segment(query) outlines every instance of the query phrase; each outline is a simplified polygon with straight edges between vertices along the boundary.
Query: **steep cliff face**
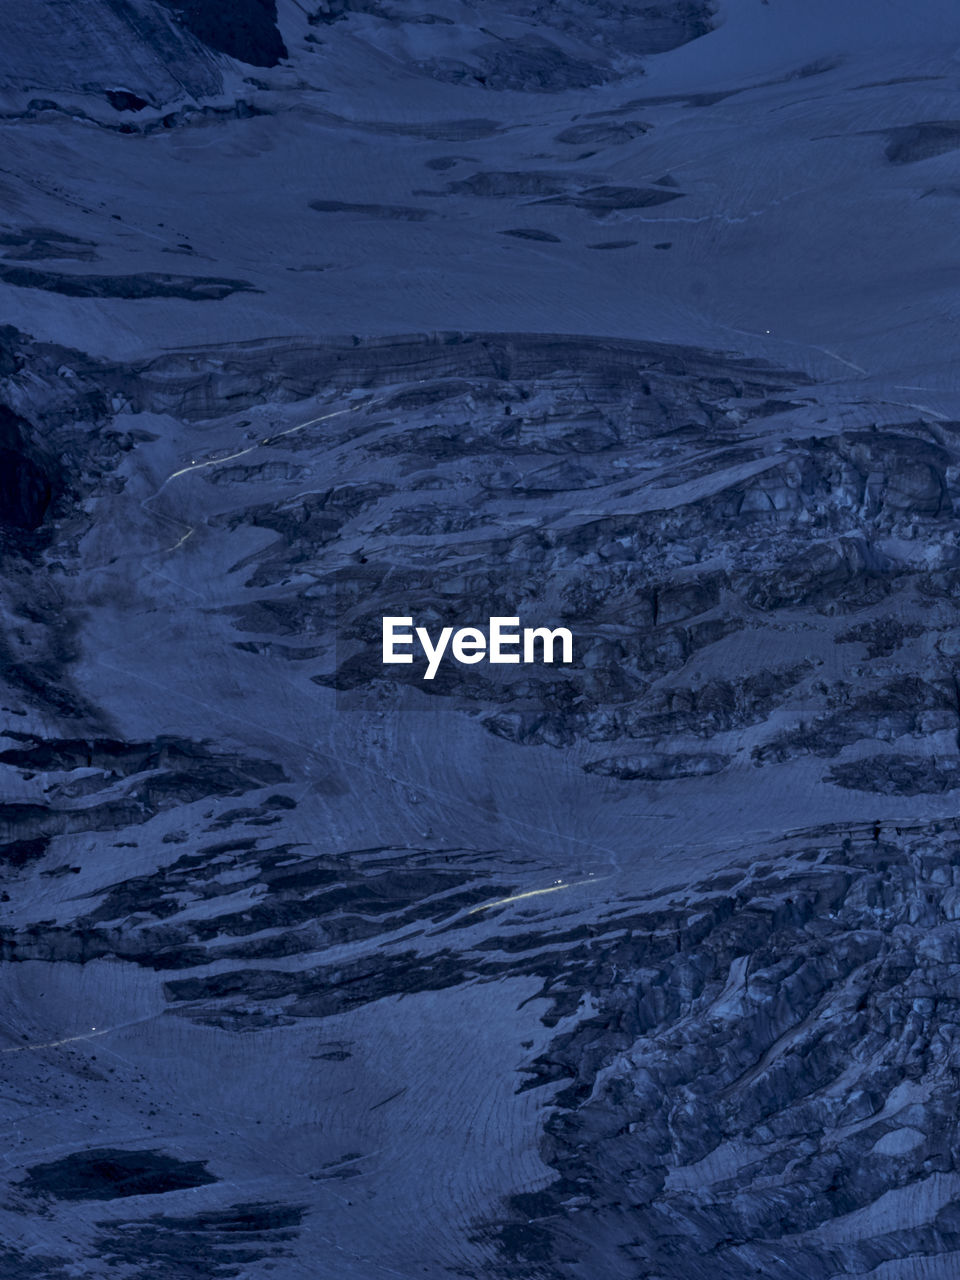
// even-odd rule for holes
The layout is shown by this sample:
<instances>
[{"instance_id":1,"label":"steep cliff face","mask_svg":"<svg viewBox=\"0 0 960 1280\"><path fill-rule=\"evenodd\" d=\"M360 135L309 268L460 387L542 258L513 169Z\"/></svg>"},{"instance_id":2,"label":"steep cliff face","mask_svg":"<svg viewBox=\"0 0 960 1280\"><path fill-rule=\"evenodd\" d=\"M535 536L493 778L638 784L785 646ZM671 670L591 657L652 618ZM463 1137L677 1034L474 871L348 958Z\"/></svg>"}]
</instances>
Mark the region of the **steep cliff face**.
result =
<instances>
[{"instance_id":1,"label":"steep cliff face","mask_svg":"<svg viewBox=\"0 0 960 1280\"><path fill-rule=\"evenodd\" d=\"M274 66L288 54L276 25L277 15L276 0L241 0L226 10L214 0L190 0L185 4L167 0L157 0L189 31L206 46L244 63L266 67Z\"/></svg>"},{"instance_id":2,"label":"steep cliff face","mask_svg":"<svg viewBox=\"0 0 960 1280\"><path fill-rule=\"evenodd\" d=\"M957 1016L960 974L957 790L960 785L960 416L952 336L955 104L948 55L958 16L933 0L878 27L872 6L533 4L259 4L74 3L20 7L0 53L5 209L0 238L0 706L0 1047L5 1135L0 1272L12 1280L248 1278L610 1280L943 1280L960 1256ZM507 616L573 633L568 663L383 666L382 616L410 616L433 633Z\"/></svg>"},{"instance_id":3,"label":"steep cliff face","mask_svg":"<svg viewBox=\"0 0 960 1280\"><path fill-rule=\"evenodd\" d=\"M53 488L49 464L46 469L31 453L26 437L27 424L6 407L0 406L0 502L0 522L14 530L33 531L42 524L50 504Z\"/></svg>"}]
</instances>

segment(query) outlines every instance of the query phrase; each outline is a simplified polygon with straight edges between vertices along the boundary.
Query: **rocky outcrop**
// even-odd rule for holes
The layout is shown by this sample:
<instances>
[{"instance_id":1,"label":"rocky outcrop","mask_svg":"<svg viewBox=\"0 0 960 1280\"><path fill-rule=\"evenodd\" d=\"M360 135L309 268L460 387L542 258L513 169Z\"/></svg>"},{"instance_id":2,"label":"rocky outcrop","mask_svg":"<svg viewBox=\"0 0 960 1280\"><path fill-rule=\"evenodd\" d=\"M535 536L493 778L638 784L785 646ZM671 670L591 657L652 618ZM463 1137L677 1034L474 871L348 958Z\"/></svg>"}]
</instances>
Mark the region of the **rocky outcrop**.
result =
<instances>
[{"instance_id":1,"label":"rocky outcrop","mask_svg":"<svg viewBox=\"0 0 960 1280\"><path fill-rule=\"evenodd\" d=\"M621 0L602 0L602 4L568 0L546 5L539 0L487 5L480 22L456 6L440 3L429 13L376 0L321 0L309 19L318 32L341 25L376 45L389 33L422 24L447 26L444 55L412 60L417 71L443 82L500 91L551 93L587 88L621 76L628 65L637 66L644 57L670 50L705 35L713 27L713 6L703 2L623 4Z\"/></svg>"},{"instance_id":2,"label":"rocky outcrop","mask_svg":"<svg viewBox=\"0 0 960 1280\"><path fill-rule=\"evenodd\" d=\"M528 1087L558 1086L542 1149L556 1179L545 1191L514 1198L510 1217L495 1229L514 1276L579 1275L596 1267L613 1276L830 1278L862 1275L909 1257L911 1266L948 1266L957 1247L956 1202L960 1190L954 1097L958 1068L955 1014L960 936L956 922L956 831L952 828L877 833L811 831L776 848L770 863L717 879L709 897L639 919L621 915L619 936L597 944L593 1014L534 1061Z\"/></svg>"},{"instance_id":3,"label":"rocky outcrop","mask_svg":"<svg viewBox=\"0 0 960 1280\"><path fill-rule=\"evenodd\" d=\"M123 1150L93 1149L52 1162L35 1166L28 1171L27 1185L29 1194L50 1196L66 1200L106 1200L146 1194L160 1194L202 1186L216 1181L199 1162L189 1163L177 1160L156 1151L129 1152Z\"/></svg>"},{"instance_id":4,"label":"rocky outcrop","mask_svg":"<svg viewBox=\"0 0 960 1280\"><path fill-rule=\"evenodd\" d=\"M53 497L55 474L49 461L44 463L29 445L29 424L5 406L0 405L0 521L8 530L34 531L42 524Z\"/></svg>"},{"instance_id":5,"label":"rocky outcrop","mask_svg":"<svg viewBox=\"0 0 960 1280\"><path fill-rule=\"evenodd\" d=\"M275 0L243 0L232 4L228 14L213 0L193 0L185 5L169 0L156 1L170 10L177 21L208 47L245 63L266 67L273 66L288 54L276 25L277 9Z\"/></svg>"}]
</instances>

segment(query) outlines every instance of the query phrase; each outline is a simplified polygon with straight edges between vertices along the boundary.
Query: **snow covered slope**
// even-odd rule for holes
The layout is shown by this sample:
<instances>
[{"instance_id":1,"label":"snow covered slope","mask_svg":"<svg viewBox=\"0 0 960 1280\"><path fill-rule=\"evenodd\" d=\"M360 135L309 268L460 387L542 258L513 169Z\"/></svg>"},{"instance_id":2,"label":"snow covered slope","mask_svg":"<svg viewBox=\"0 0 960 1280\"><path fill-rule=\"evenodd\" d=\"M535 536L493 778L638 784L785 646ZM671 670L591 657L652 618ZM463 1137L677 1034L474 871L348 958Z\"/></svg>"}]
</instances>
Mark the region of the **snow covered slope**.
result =
<instances>
[{"instance_id":1,"label":"snow covered slope","mask_svg":"<svg viewBox=\"0 0 960 1280\"><path fill-rule=\"evenodd\" d=\"M0 1274L34 1280L225 1277L732 1280L942 1280L960 1255L956 1016L960 977L958 888L960 409L955 361L960 21L954 6L735 0L722 5L294 3L223 6L39 1L18 7L1 54L0 647L4 1115L7 1138ZM509 615L573 630L575 662L551 668L445 667L435 681L379 663L380 617L410 614L434 629Z\"/></svg>"}]
</instances>

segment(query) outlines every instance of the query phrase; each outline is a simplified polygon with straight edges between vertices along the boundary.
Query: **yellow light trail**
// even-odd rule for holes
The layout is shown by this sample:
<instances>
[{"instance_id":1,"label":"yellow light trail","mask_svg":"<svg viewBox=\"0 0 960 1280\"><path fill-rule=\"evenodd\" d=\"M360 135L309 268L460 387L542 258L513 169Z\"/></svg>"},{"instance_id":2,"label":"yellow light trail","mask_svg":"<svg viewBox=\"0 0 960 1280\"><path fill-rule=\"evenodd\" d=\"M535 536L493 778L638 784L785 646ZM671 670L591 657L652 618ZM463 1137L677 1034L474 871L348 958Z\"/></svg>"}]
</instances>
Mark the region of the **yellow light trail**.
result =
<instances>
[{"instance_id":1,"label":"yellow light trail","mask_svg":"<svg viewBox=\"0 0 960 1280\"><path fill-rule=\"evenodd\" d=\"M155 492L141 502L141 508L146 511L149 503L155 500L172 480L199 470L222 465L247 455L284 437L337 416L375 405L389 397L385 395L378 398L365 400L297 424L280 432L265 438L243 449L229 455L200 462L194 462L169 474ZM190 526L172 546L165 548L157 554L169 555L181 548L196 532L196 526ZM152 512L155 517L184 528L183 523L175 518L160 512Z\"/></svg>"},{"instance_id":2,"label":"yellow light trail","mask_svg":"<svg viewBox=\"0 0 960 1280\"><path fill-rule=\"evenodd\" d=\"M169 483L177 478L202 469L219 466L248 455L285 437L329 419L365 408L371 408L390 397L386 394L379 397L364 400L295 425L259 441L232 454L199 462L193 462L169 474L154 493L139 504L143 510L160 495ZM174 544L160 553L168 555L179 549L196 531L196 526L192 526ZM181 522L162 513L154 512L155 516L176 524Z\"/></svg>"},{"instance_id":3,"label":"yellow light trail","mask_svg":"<svg viewBox=\"0 0 960 1280\"><path fill-rule=\"evenodd\" d=\"M180 548L195 532L195 527L191 527L175 544L166 550L165 555L173 552Z\"/></svg>"},{"instance_id":4,"label":"yellow light trail","mask_svg":"<svg viewBox=\"0 0 960 1280\"><path fill-rule=\"evenodd\" d=\"M163 483L162 489L166 484L180 476L205 468L222 465L242 457L289 435L335 417L352 412L377 402L363 401L298 424L263 439L235 453L223 457L190 464L168 475ZM382 396L381 401L389 397Z\"/></svg>"},{"instance_id":5,"label":"yellow light trail","mask_svg":"<svg viewBox=\"0 0 960 1280\"><path fill-rule=\"evenodd\" d=\"M602 876L600 877L592 877L579 881L556 884L540 889L529 890L471 908L466 914L468 915L506 905L522 900L564 890L573 887L596 883L610 876Z\"/></svg>"},{"instance_id":6,"label":"yellow light trail","mask_svg":"<svg viewBox=\"0 0 960 1280\"><path fill-rule=\"evenodd\" d=\"M90 1039L109 1034L114 1028L107 1028L99 1031L94 1029L89 1032L45 1043L29 1043L0 1050L0 1054L9 1054L57 1047L78 1041Z\"/></svg>"},{"instance_id":7,"label":"yellow light trail","mask_svg":"<svg viewBox=\"0 0 960 1280\"><path fill-rule=\"evenodd\" d=\"M156 1013L152 1013L126 1022L101 1028L91 1027L89 1032L78 1034L48 1042L34 1043L13 1046L0 1050L0 1056L23 1052L47 1049L100 1037L149 1021L164 1015Z\"/></svg>"}]
</instances>

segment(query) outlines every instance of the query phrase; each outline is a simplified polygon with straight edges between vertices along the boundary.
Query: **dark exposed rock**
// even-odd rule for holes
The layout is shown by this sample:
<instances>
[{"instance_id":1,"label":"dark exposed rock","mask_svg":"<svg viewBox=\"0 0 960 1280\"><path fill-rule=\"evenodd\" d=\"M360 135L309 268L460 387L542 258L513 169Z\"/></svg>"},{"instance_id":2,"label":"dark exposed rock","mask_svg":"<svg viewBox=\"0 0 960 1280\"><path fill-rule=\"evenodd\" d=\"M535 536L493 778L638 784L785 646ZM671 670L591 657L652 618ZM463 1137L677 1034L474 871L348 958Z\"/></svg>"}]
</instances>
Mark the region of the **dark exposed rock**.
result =
<instances>
[{"instance_id":1,"label":"dark exposed rock","mask_svg":"<svg viewBox=\"0 0 960 1280\"><path fill-rule=\"evenodd\" d=\"M922 122L887 130L888 143L885 154L888 161L896 165L912 164L960 148L960 120Z\"/></svg>"},{"instance_id":2,"label":"dark exposed rock","mask_svg":"<svg viewBox=\"0 0 960 1280\"><path fill-rule=\"evenodd\" d=\"M619 124L602 123L573 125L560 132L556 137L557 142L572 145L594 145L598 146L619 145L630 141L648 131L650 126L639 121L626 121Z\"/></svg>"},{"instance_id":3,"label":"dark exposed rock","mask_svg":"<svg viewBox=\"0 0 960 1280\"><path fill-rule=\"evenodd\" d=\"M296 1238L305 1212L301 1206L264 1202L234 1204L227 1209L178 1216L154 1214L146 1218L101 1222L97 1245L99 1255L107 1265L135 1267L141 1280L199 1280L200 1276L228 1278L242 1276L249 1266L262 1260L280 1258L289 1255L288 1243Z\"/></svg>"},{"instance_id":4,"label":"dark exposed rock","mask_svg":"<svg viewBox=\"0 0 960 1280\"><path fill-rule=\"evenodd\" d=\"M43 227L25 227L21 230L0 233L0 250L4 259L9 260L27 261L60 258L91 261L97 257L95 244L91 241Z\"/></svg>"},{"instance_id":5,"label":"dark exposed rock","mask_svg":"<svg viewBox=\"0 0 960 1280\"><path fill-rule=\"evenodd\" d=\"M423 221L431 216L431 210L416 207L372 204L354 203L335 200L315 200L310 202L310 208L320 213L341 213L358 214L369 217L405 221Z\"/></svg>"},{"instance_id":6,"label":"dark exposed rock","mask_svg":"<svg viewBox=\"0 0 960 1280\"><path fill-rule=\"evenodd\" d=\"M549 243L561 243L561 238L549 232L532 228L515 228L502 231L501 234L521 239Z\"/></svg>"},{"instance_id":7,"label":"dark exposed rock","mask_svg":"<svg viewBox=\"0 0 960 1280\"><path fill-rule=\"evenodd\" d=\"M531 37L527 39L502 39L496 43L485 43L473 50L470 61L444 60L437 59L423 65L435 79L453 83L476 84L488 89L546 93L587 88L605 81L604 72L588 59L573 56L543 37Z\"/></svg>"},{"instance_id":8,"label":"dark exposed rock","mask_svg":"<svg viewBox=\"0 0 960 1280\"><path fill-rule=\"evenodd\" d=\"M207 745L174 738L160 738L151 743L128 743L95 738L43 740L8 729L6 736L23 744L0 753L0 766L18 768L26 781L39 776L47 783L34 801L0 804L0 834L7 843L1 847L7 866L20 867L44 854L53 836L112 830L131 825L142 825L165 810L202 799L235 796L286 781L282 768L272 762L212 751Z\"/></svg>"},{"instance_id":9,"label":"dark exposed rock","mask_svg":"<svg viewBox=\"0 0 960 1280\"><path fill-rule=\"evenodd\" d=\"M44 857L48 849L51 837L47 836L42 836L37 838L16 840L0 845L0 866L11 866L17 868ZM0 823L6 823L5 812L9 806L3 805L0 809Z\"/></svg>"},{"instance_id":10,"label":"dark exposed rock","mask_svg":"<svg viewBox=\"0 0 960 1280\"><path fill-rule=\"evenodd\" d=\"M565 175L537 171L525 172L495 171L484 171L449 183L447 188L450 193L500 199L512 197L527 197L558 193L564 189L568 180Z\"/></svg>"},{"instance_id":11,"label":"dark exposed rock","mask_svg":"<svg viewBox=\"0 0 960 1280\"><path fill-rule=\"evenodd\" d=\"M698 777L719 772L729 763L729 757L715 753L686 754L662 752L606 758L585 765L586 772L609 776L625 781L639 780L656 781L688 777Z\"/></svg>"},{"instance_id":12,"label":"dark exposed rock","mask_svg":"<svg viewBox=\"0 0 960 1280\"><path fill-rule=\"evenodd\" d=\"M16 1249L0 1245L0 1265L3 1269L3 1274L13 1280L68 1280L70 1263L66 1257L34 1253L27 1255Z\"/></svg>"},{"instance_id":13,"label":"dark exposed rock","mask_svg":"<svg viewBox=\"0 0 960 1280\"><path fill-rule=\"evenodd\" d=\"M54 485L49 464L43 463L28 442L29 424L5 406L0 405L0 522L13 529L31 531L36 529L42 524L53 497Z\"/></svg>"},{"instance_id":14,"label":"dark exposed rock","mask_svg":"<svg viewBox=\"0 0 960 1280\"><path fill-rule=\"evenodd\" d=\"M935 759L920 760L907 756L895 754L869 757L853 762L834 765L826 779L841 787L880 794L912 796L920 794L934 795L960 789L960 758L955 757L942 761Z\"/></svg>"},{"instance_id":15,"label":"dark exposed rock","mask_svg":"<svg viewBox=\"0 0 960 1280\"><path fill-rule=\"evenodd\" d=\"M96 904L79 913L73 926L38 925L5 938L2 952L7 961L50 959L81 965L111 955L156 970L187 969L215 961L266 961L272 958L308 954L319 948L369 938L417 923L445 921L507 891L504 885L489 882L474 871L451 865L452 852L409 859L387 850L357 850L347 854L311 856L293 844L260 847L256 837L235 837L179 858L163 871L114 883L98 891ZM208 904L204 919L181 918L181 903L195 898ZM246 816L234 810L209 830L234 829ZM256 901L235 901L239 883L244 899L255 890ZM233 877L238 868L245 874L241 882Z\"/></svg>"},{"instance_id":16,"label":"dark exposed rock","mask_svg":"<svg viewBox=\"0 0 960 1280\"><path fill-rule=\"evenodd\" d=\"M245 281L208 277L177 276L159 273L143 273L121 276L92 275L68 275L0 264L0 281L21 288L33 288L73 297L101 297L125 299L150 298L179 298L196 301L221 299L239 291L255 291L254 286Z\"/></svg>"},{"instance_id":17,"label":"dark exposed rock","mask_svg":"<svg viewBox=\"0 0 960 1280\"><path fill-rule=\"evenodd\" d=\"M100 1148L74 1153L55 1161L32 1166L28 1171L27 1190L33 1195L48 1195L61 1200L110 1200L124 1197L159 1194L207 1185L218 1180L206 1170L206 1161L185 1162L158 1151L128 1151L120 1149Z\"/></svg>"},{"instance_id":18,"label":"dark exposed rock","mask_svg":"<svg viewBox=\"0 0 960 1280\"><path fill-rule=\"evenodd\" d=\"M426 337L392 337L378 341L343 340L319 346L310 342L252 343L226 351L165 354L149 361L121 384L134 408L176 412L189 420L238 411L271 396L283 401L308 397L326 387L375 387L391 381L492 376L507 381L546 377L574 367L581 378L606 385L608 395L644 394L643 383L668 379L662 390L666 403L679 385L677 378L705 379L713 394L745 397L807 382L803 375L774 369L762 363L695 348L617 339L599 341L572 335L448 332Z\"/></svg>"},{"instance_id":19,"label":"dark exposed rock","mask_svg":"<svg viewBox=\"0 0 960 1280\"><path fill-rule=\"evenodd\" d=\"M571 205L598 214L616 211L651 207L670 202L683 196L682 192L653 187L646 188L600 185L585 188L575 194L557 195L544 199L539 203Z\"/></svg>"},{"instance_id":20,"label":"dark exposed rock","mask_svg":"<svg viewBox=\"0 0 960 1280\"><path fill-rule=\"evenodd\" d=\"M898 649L907 640L917 638L923 634L924 629L921 623L904 623L890 617L858 624L837 636L837 643L864 643L867 647L868 658L888 657Z\"/></svg>"},{"instance_id":21,"label":"dark exposed rock","mask_svg":"<svg viewBox=\"0 0 960 1280\"><path fill-rule=\"evenodd\" d=\"M252 65L267 67L275 65L288 54L276 25L277 13L276 0L232 0L228 10L215 0L157 0L171 10L179 21L202 42L215 50Z\"/></svg>"},{"instance_id":22,"label":"dark exposed rock","mask_svg":"<svg viewBox=\"0 0 960 1280\"><path fill-rule=\"evenodd\" d=\"M130 111L139 112L149 105L147 100L130 91L118 89L114 90L107 90L105 95L111 106L118 112Z\"/></svg>"}]
</instances>

